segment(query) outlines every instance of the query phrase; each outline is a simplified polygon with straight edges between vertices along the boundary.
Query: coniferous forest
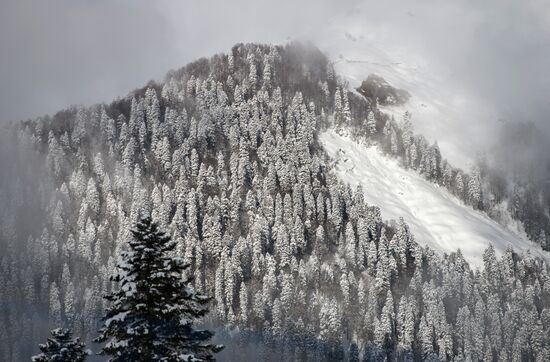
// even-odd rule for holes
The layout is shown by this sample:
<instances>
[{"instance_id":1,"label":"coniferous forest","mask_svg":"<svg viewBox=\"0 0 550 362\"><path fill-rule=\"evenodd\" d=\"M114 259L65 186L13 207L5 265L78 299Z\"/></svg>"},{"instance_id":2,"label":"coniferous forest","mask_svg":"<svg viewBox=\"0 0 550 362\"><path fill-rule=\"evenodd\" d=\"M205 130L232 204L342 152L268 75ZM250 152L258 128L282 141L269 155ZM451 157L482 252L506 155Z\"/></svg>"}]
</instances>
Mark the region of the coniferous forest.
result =
<instances>
[{"instance_id":1,"label":"coniferous forest","mask_svg":"<svg viewBox=\"0 0 550 362\"><path fill-rule=\"evenodd\" d=\"M402 102L403 91L387 88L382 99L376 82L366 82L360 90L351 89L336 73L328 58L312 45L295 43L284 46L237 44L226 54L203 58L167 74L164 83L152 83L108 104L69 108L50 116L14 123L3 130L6 138L0 148L15 155L0 177L0 354L7 361L23 361L64 343L75 349L74 362L84 358L119 361L140 360L178 360L218 358L222 360L404 361L550 361L550 270L545 260L509 249L500 257L491 246L483 252L483 269L473 269L458 251L444 256L417 242L403 219L383 221L379 207L365 203L363 189L353 189L336 177L318 136L330 128L377 147L429 180L445 188L469 205L502 222L502 204L533 241L550 250L549 193L536 185L502 180L496 171L481 162L467 172L449 164L436 146L414 132L409 112L398 121L379 111L379 102ZM247 359L239 352L252 350L257 354Z\"/></svg>"}]
</instances>

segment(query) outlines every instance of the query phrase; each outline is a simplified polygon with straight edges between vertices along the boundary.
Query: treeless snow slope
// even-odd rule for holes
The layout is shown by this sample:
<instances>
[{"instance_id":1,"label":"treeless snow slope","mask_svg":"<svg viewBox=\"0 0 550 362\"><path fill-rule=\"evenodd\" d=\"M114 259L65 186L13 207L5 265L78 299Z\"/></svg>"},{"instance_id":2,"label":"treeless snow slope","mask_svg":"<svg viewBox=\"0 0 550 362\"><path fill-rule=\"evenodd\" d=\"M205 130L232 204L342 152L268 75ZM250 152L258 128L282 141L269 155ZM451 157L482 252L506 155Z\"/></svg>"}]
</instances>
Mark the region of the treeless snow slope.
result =
<instances>
[{"instance_id":1,"label":"treeless snow slope","mask_svg":"<svg viewBox=\"0 0 550 362\"><path fill-rule=\"evenodd\" d=\"M398 41L399 37L394 34L391 27L372 24L372 4L358 4L354 11L343 11L335 16L325 28L316 30L312 37L317 45L333 60L337 73L349 83L350 88L357 88L368 75L373 73L381 76L393 86L410 92L411 97L407 104L397 107L386 107L383 111L392 115L399 121L406 110L412 113L412 122L417 132L425 136L432 144L436 139L443 154L453 165L467 170L479 151L483 151L487 145L483 136L491 133L498 123L498 116L496 110L461 86L461 82L453 72L417 47L411 45L404 39ZM401 17L397 14L387 14L396 17L396 21L406 22L409 27L422 26L416 22L421 20L410 16L403 11Z\"/></svg>"},{"instance_id":2,"label":"treeless snow slope","mask_svg":"<svg viewBox=\"0 0 550 362\"><path fill-rule=\"evenodd\" d=\"M335 170L340 178L354 187L361 184L365 194L365 199L369 204L379 206L384 219L397 219L402 216L409 226L417 241L422 245L426 245L441 253L453 252L460 248L466 260L474 267L482 267L482 254L488 245L492 244L499 255L510 245L517 251L531 250L534 255L542 256L548 260L548 254L535 244L498 224L483 213L464 204L446 190L426 180L413 170L406 170L399 165L397 160L386 157L375 147L368 147L358 143L345 136L340 136L333 129L321 134L320 139L326 150L335 163Z\"/></svg>"}]
</instances>

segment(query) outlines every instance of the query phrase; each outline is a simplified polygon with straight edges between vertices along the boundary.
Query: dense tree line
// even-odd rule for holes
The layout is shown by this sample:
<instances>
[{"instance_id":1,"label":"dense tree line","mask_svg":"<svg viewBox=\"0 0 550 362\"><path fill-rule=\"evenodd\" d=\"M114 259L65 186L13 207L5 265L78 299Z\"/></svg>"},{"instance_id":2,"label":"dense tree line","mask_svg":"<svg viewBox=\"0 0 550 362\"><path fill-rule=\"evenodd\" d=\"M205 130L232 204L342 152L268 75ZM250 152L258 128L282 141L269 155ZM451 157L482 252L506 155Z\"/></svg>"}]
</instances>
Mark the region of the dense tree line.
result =
<instances>
[{"instance_id":1,"label":"dense tree line","mask_svg":"<svg viewBox=\"0 0 550 362\"><path fill-rule=\"evenodd\" d=\"M258 332L267 347L281 350L285 360L359 360L549 360L550 288L546 263L529 255L518 255L509 249L499 260L491 247L484 252L484 270L472 271L460 252L441 256L418 244L404 221L383 222L378 206L366 204L361 188L354 190L336 178L317 136L327 126L379 145L435 182L444 183L475 207L485 208L481 170L467 174L446 164L437 147L413 133L408 114L401 125L377 111L376 103L350 92L324 56L315 48L297 44L279 47L239 43L229 53L199 60L169 74L164 84L152 84L108 105L71 108L55 115L19 124L19 141L46 156L44 178L51 181L53 192L41 192L47 223L43 229L14 246L16 222L6 209L1 210L2 253L0 262L0 336L0 354L14 361L22 360L29 348L45 338L49 327L68 326L88 343L100 325L103 309L109 306L100 296L114 291L109 276L116 265L115 258L126 248L121 241L130 239L129 229L142 213L149 213L164 226L175 243L173 254L184 259L197 292L215 296L211 323L239 329L241 335ZM24 205L27 196L22 191L1 195L6 204Z\"/></svg>"}]
</instances>

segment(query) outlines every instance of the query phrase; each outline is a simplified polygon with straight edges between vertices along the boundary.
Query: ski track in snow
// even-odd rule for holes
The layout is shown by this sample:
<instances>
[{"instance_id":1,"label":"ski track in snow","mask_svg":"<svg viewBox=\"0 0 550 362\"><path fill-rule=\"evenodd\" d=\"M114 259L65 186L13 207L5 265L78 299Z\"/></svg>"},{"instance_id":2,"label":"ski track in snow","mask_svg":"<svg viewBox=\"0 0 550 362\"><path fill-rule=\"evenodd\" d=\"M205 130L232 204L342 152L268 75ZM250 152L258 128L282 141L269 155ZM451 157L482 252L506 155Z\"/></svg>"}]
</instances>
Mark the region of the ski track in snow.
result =
<instances>
[{"instance_id":1,"label":"ski track in snow","mask_svg":"<svg viewBox=\"0 0 550 362\"><path fill-rule=\"evenodd\" d=\"M333 129L321 134L320 139L329 156L334 160L336 173L344 181L354 187L362 185L367 203L380 207L383 218L397 220L401 216L410 227L416 241L431 248L440 253L450 253L460 248L466 260L475 268L483 268L482 254L489 244L493 245L498 256L509 246L518 251L530 250L532 254L550 260L548 253L543 251L540 247L502 226L483 213L468 206L445 189L425 179L415 171L407 170L400 166L397 160L386 157L376 147L359 144L348 137L339 135Z\"/></svg>"}]
</instances>

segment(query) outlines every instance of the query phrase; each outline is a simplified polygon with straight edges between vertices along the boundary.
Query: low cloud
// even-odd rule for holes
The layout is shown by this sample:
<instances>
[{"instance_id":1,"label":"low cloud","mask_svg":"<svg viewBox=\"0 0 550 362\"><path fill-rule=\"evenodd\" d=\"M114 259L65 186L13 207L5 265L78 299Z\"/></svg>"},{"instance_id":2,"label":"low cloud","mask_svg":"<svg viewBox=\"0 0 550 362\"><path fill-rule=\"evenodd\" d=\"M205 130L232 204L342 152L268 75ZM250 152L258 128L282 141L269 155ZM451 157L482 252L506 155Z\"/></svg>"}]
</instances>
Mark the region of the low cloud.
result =
<instances>
[{"instance_id":1,"label":"low cloud","mask_svg":"<svg viewBox=\"0 0 550 362\"><path fill-rule=\"evenodd\" d=\"M370 33L380 37L391 46L396 45L429 59L434 68L445 72L456 86L496 109L500 118L510 121L530 121L545 134L550 133L550 66L550 7L545 0L489 0L485 1L461 0L450 2L431 0L346 1L308 0L298 3L289 0L269 1L226 1L126 0L113 1L61 0L4 0L0 5L0 120L17 120L49 113L72 104L88 104L110 100L146 83L149 79L161 79L168 70L179 67L196 58L227 50L235 43L251 41L281 43L291 38L308 39L319 44L334 18L345 22L346 16L355 18ZM472 120L472 125L481 120Z\"/></svg>"}]
</instances>

